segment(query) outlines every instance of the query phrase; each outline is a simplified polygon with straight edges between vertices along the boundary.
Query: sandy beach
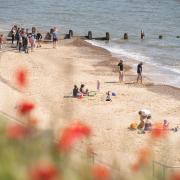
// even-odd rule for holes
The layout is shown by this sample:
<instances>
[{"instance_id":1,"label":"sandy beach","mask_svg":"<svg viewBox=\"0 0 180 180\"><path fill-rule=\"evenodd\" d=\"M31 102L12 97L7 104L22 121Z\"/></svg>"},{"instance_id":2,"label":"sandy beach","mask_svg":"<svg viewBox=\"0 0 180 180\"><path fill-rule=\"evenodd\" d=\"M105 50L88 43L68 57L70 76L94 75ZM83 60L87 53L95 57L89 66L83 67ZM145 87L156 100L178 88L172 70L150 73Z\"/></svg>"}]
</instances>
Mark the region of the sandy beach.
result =
<instances>
[{"instance_id":1,"label":"sandy beach","mask_svg":"<svg viewBox=\"0 0 180 180\"><path fill-rule=\"evenodd\" d=\"M179 124L180 110L180 89L164 85L153 85L153 82L145 80L144 85L139 85L135 83L136 79L136 75L132 68L132 61L125 61L126 68L125 75L125 83L118 83L118 66L117 68L118 59L114 58L108 51L91 45L84 41L79 39L65 40L61 41L57 49L53 49L51 44L43 44L42 48L38 48L33 52L28 54L20 53L15 49L7 48L0 54L0 94L1 98L0 105L0 111L18 119L15 108L19 100L28 99L32 101L38 106L34 113L42 123L39 124L40 128L47 128L54 127L56 135L66 125L70 122L76 120L80 120L89 124L93 129L92 144L97 153L96 159L111 164L114 158L123 168L127 168L134 158L134 154L137 149L148 143L149 134L138 134L137 131L129 131L128 128L133 121L139 121L138 111L143 108L149 109L152 113L152 122L162 122L165 118L170 122L170 126L173 127ZM180 165L179 147L180 145L180 133L171 132L168 139L157 141L154 145L155 154L154 159L170 165ZM101 84L100 92L94 97L87 97L82 99L70 98L64 98L64 96L68 96L72 91L74 84L79 86L83 82L89 90L96 91L96 83L98 79ZM30 79L28 89L23 91L19 91L15 82L14 74L19 67L28 69ZM112 98L112 102L105 101L107 91L116 92L117 96Z\"/></svg>"}]
</instances>

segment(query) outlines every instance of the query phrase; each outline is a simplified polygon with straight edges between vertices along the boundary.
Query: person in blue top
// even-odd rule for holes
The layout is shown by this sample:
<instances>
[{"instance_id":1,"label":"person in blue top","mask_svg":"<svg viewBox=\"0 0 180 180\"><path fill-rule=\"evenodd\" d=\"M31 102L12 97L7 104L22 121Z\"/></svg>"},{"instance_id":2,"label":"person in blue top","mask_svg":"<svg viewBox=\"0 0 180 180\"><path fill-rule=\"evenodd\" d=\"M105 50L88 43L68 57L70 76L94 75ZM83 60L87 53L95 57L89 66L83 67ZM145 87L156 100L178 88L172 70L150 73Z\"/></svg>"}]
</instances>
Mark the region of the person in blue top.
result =
<instances>
[{"instance_id":1,"label":"person in blue top","mask_svg":"<svg viewBox=\"0 0 180 180\"><path fill-rule=\"evenodd\" d=\"M53 40L53 48L56 48L57 46L58 38L58 34L56 26L55 28L54 26L54 30L52 34Z\"/></svg>"}]
</instances>

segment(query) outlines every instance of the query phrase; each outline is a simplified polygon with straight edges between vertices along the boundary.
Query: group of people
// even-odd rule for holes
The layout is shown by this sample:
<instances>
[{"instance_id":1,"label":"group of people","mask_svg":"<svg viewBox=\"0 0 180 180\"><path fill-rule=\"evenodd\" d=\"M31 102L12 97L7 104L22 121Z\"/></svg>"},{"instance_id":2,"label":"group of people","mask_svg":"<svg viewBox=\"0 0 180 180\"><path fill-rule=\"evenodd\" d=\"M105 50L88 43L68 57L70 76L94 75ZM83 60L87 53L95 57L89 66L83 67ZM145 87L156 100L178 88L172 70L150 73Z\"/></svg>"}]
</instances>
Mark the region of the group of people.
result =
<instances>
[{"instance_id":1,"label":"group of people","mask_svg":"<svg viewBox=\"0 0 180 180\"><path fill-rule=\"evenodd\" d=\"M152 121L151 120L151 112L147 109L141 109L138 113L140 118L140 122L139 123L133 122L135 123L131 123L129 128L130 130L134 130L138 129L139 130L138 133L143 134L149 131L152 131L153 129L154 128L158 128L156 127L154 127ZM179 130L179 126L175 126L174 128L170 128L170 123L165 119L158 127L160 129L166 131L170 131L177 132Z\"/></svg>"},{"instance_id":2,"label":"group of people","mask_svg":"<svg viewBox=\"0 0 180 180\"><path fill-rule=\"evenodd\" d=\"M28 53L29 52L28 50L28 46L30 43L31 51L33 51L35 47L41 47L41 42L40 44L42 37L42 36L40 32L36 32L35 28L32 28L32 32L30 33L29 34L28 29L25 30L24 28L20 28L16 26L13 26L12 30L11 28L11 39L12 37L11 41L13 46L15 41L16 41L16 47L18 48L19 52L24 51L26 52L24 53Z\"/></svg>"},{"instance_id":3,"label":"group of people","mask_svg":"<svg viewBox=\"0 0 180 180\"><path fill-rule=\"evenodd\" d=\"M122 82L124 81L124 67L123 60L120 60L119 64L118 62L119 70L119 81ZM139 80L142 85L142 67L143 63L141 61L137 66L137 83L139 83Z\"/></svg>"},{"instance_id":4,"label":"group of people","mask_svg":"<svg viewBox=\"0 0 180 180\"><path fill-rule=\"evenodd\" d=\"M34 51L34 48L38 48L41 47L41 42L43 37L41 33L39 32L36 33L36 28L34 27L32 28L32 32L28 32L30 31L27 29L21 28L15 25L11 28L10 35L11 39L12 47L16 46L16 47L19 51L19 52L23 51L26 53L30 52L29 51L29 45L31 49L31 51ZM52 30L51 35L53 43L53 48L55 48L57 47L58 37L58 32L56 27L55 26ZM2 49L4 42L5 44L5 39L3 35L4 34L0 34L0 49Z\"/></svg>"},{"instance_id":5,"label":"group of people","mask_svg":"<svg viewBox=\"0 0 180 180\"><path fill-rule=\"evenodd\" d=\"M82 83L79 89L77 85L74 85L73 93L73 97L79 97L88 96L89 94L89 90L87 89L85 89L85 85L83 84Z\"/></svg>"}]
</instances>

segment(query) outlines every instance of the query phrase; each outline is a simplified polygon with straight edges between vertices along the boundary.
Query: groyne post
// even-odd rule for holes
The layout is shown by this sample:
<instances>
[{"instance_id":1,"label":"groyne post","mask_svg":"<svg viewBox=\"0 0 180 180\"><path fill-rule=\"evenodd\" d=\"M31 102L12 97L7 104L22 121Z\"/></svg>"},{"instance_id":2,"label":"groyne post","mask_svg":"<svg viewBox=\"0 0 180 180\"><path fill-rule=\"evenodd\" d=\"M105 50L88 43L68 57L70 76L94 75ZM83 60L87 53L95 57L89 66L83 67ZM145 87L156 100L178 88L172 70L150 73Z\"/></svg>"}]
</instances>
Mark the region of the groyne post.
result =
<instances>
[{"instance_id":1,"label":"groyne post","mask_svg":"<svg viewBox=\"0 0 180 180\"><path fill-rule=\"evenodd\" d=\"M159 35L159 39L163 39L163 36L161 35Z\"/></svg>"},{"instance_id":2,"label":"groyne post","mask_svg":"<svg viewBox=\"0 0 180 180\"><path fill-rule=\"evenodd\" d=\"M110 38L110 33L108 32L106 32L106 40L108 40L109 42Z\"/></svg>"},{"instance_id":3,"label":"groyne post","mask_svg":"<svg viewBox=\"0 0 180 180\"><path fill-rule=\"evenodd\" d=\"M128 38L128 33L124 33L124 40L127 40Z\"/></svg>"},{"instance_id":4,"label":"groyne post","mask_svg":"<svg viewBox=\"0 0 180 180\"><path fill-rule=\"evenodd\" d=\"M144 39L145 35L143 30L141 30L141 39Z\"/></svg>"},{"instance_id":5,"label":"groyne post","mask_svg":"<svg viewBox=\"0 0 180 180\"><path fill-rule=\"evenodd\" d=\"M36 27L32 27L32 33L36 33Z\"/></svg>"},{"instance_id":6,"label":"groyne post","mask_svg":"<svg viewBox=\"0 0 180 180\"><path fill-rule=\"evenodd\" d=\"M70 40L73 36L73 31L71 30L69 30L69 38Z\"/></svg>"},{"instance_id":7,"label":"groyne post","mask_svg":"<svg viewBox=\"0 0 180 180\"><path fill-rule=\"evenodd\" d=\"M92 40L92 32L90 31L88 31L88 39L91 40Z\"/></svg>"}]
</instances>

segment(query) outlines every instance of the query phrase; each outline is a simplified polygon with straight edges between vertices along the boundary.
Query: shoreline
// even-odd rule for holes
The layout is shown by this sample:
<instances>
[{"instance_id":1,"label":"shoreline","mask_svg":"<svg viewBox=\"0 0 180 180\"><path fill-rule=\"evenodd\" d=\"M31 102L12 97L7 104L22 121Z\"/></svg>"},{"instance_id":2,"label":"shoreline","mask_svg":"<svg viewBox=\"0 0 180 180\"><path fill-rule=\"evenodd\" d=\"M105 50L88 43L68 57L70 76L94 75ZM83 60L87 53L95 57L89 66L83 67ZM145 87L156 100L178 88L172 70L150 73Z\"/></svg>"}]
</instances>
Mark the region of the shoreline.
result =
<instances>
[{"instance_id":1,"label":"shoreline","mask_svg":"<svg viewBox=\"0 0 180 180\"><path fill-rule=\"evenodd\" d=\"M102 67L104 64L104 66L108 65L110 69L114 72L112 69L112 64L114 68L115 65L116 66L120 59L124 60L123 59L123 57L119 57L113 56L113 54L108 50L102 47L97 46L92 44L91 43L86 41L87 40L82 40L80 41L84 41L84 45L87 45L87 43L89 47L93 48L97 48L97 50L99 50L103 52L105 52L110 55L107 56L110 56L110 60L103 63L102 61L99 65L102 63ZM166 84L162 84L156 83L147 76L143 76L143 78L145 82L144 86L148 85L147 86L151 85L150 86L154 85L155 86L160 86L164 87L173 88L175 90L180 90L180 88L178 87ZM132 59L128 59L127 57L126 62L128 63L123 65L125 65L125 70L127 73L136 77L137 75L133 70L133 69L134 62L139 62L137 61ZM116 70L116 74L118 72L117 68Z\"/></svg>"},{"instance_id":2,"label":"shoreline","mask_svg":"<svg viewBox=\"0 0 180 180\"><path fill-rule=\"evenodd\" d=\"M165 85L177 88L179 88L180 90L180 86L176 85L172 83L168 84L169 81L170 83L170 78L169 80L167 76L166 79L164 82L160 83L160 81L157 77L161 78L163 76L163 72L160 68L160 67L153 64L148 63L147 64L145 60L143 63L145 64L143 67L144 78L150 82L154 82L152 83L156 85L160 85L164 86ZM133 57L128 57L124 55L111 52L110 50L106 49L106 47L102 47L105 45L99 45L93 42L94 41L87 40L88 43L94 46L103 48L104 49L111 53L113 57L117 58L118 59L124 59L124 61L130 64L132 69L134 70L134 74L136 74L136 65L140 62L142 61L135 59L131 58ZM156 78L155 74L158 72L162 72L159 74L158 73ZM154 79L158 79L157 81ZM172 73L168 74L171 75L171 74Z\"/></svg>"},{"instance_id":3,"label":"shoreline","mask_svg":"<svg viewBox=\"0 0 180 180\"><path fill-rule=\"evenodd\" d=\"M98 45L93 44L93 43L87 41L91 41L90 40L82 38L80 37L82 36L74 36L73 40L74 39L79 38L83 41L86 42L83 44L85 45L85 43L89 43L88 44L89 46L91 45L95 47L102 48L102 49L107 51L108 52L112 55L111 60L112 58L110 65L111 63L111 67L113 63L114 66L113 62L113 58L115 63L115 60L123 59L127 62L126 66L128 71L131 70L132 72L130 73L134 75L135 77L136 75L136 70L134 66L135 66L135 64L137 65L140 61L137 60L132 58L125 57L122 55L116 55L114 54L109 50L104 47L102 47ZM148 75L147 72L143 70L143 74L145 72L146 75L143 75L145 81L149 81L147 82L152 83L155 85L168 86L180 89L180 87L178 87L175 85L168 84L167 82L159 83L160 82L154 80L153 77L149 77L151 76L150 73L153 74L151 71L152 69L152 67L148 64L146 69L148 69ZM66 34L61 34L60 40L63 41L68 41L62 37L66 36L64 35ZM42 30L44 31L42 31L44 35L49 31ZM6 31L6 36L8 33L8 31ZM41 30L43 29L41 28L40 28ZM146 63L145 61L144 63ZM156 68L158 68L157 66ZM156 70L157 72L157 69Z\"/></svg>"}]
</instances>

